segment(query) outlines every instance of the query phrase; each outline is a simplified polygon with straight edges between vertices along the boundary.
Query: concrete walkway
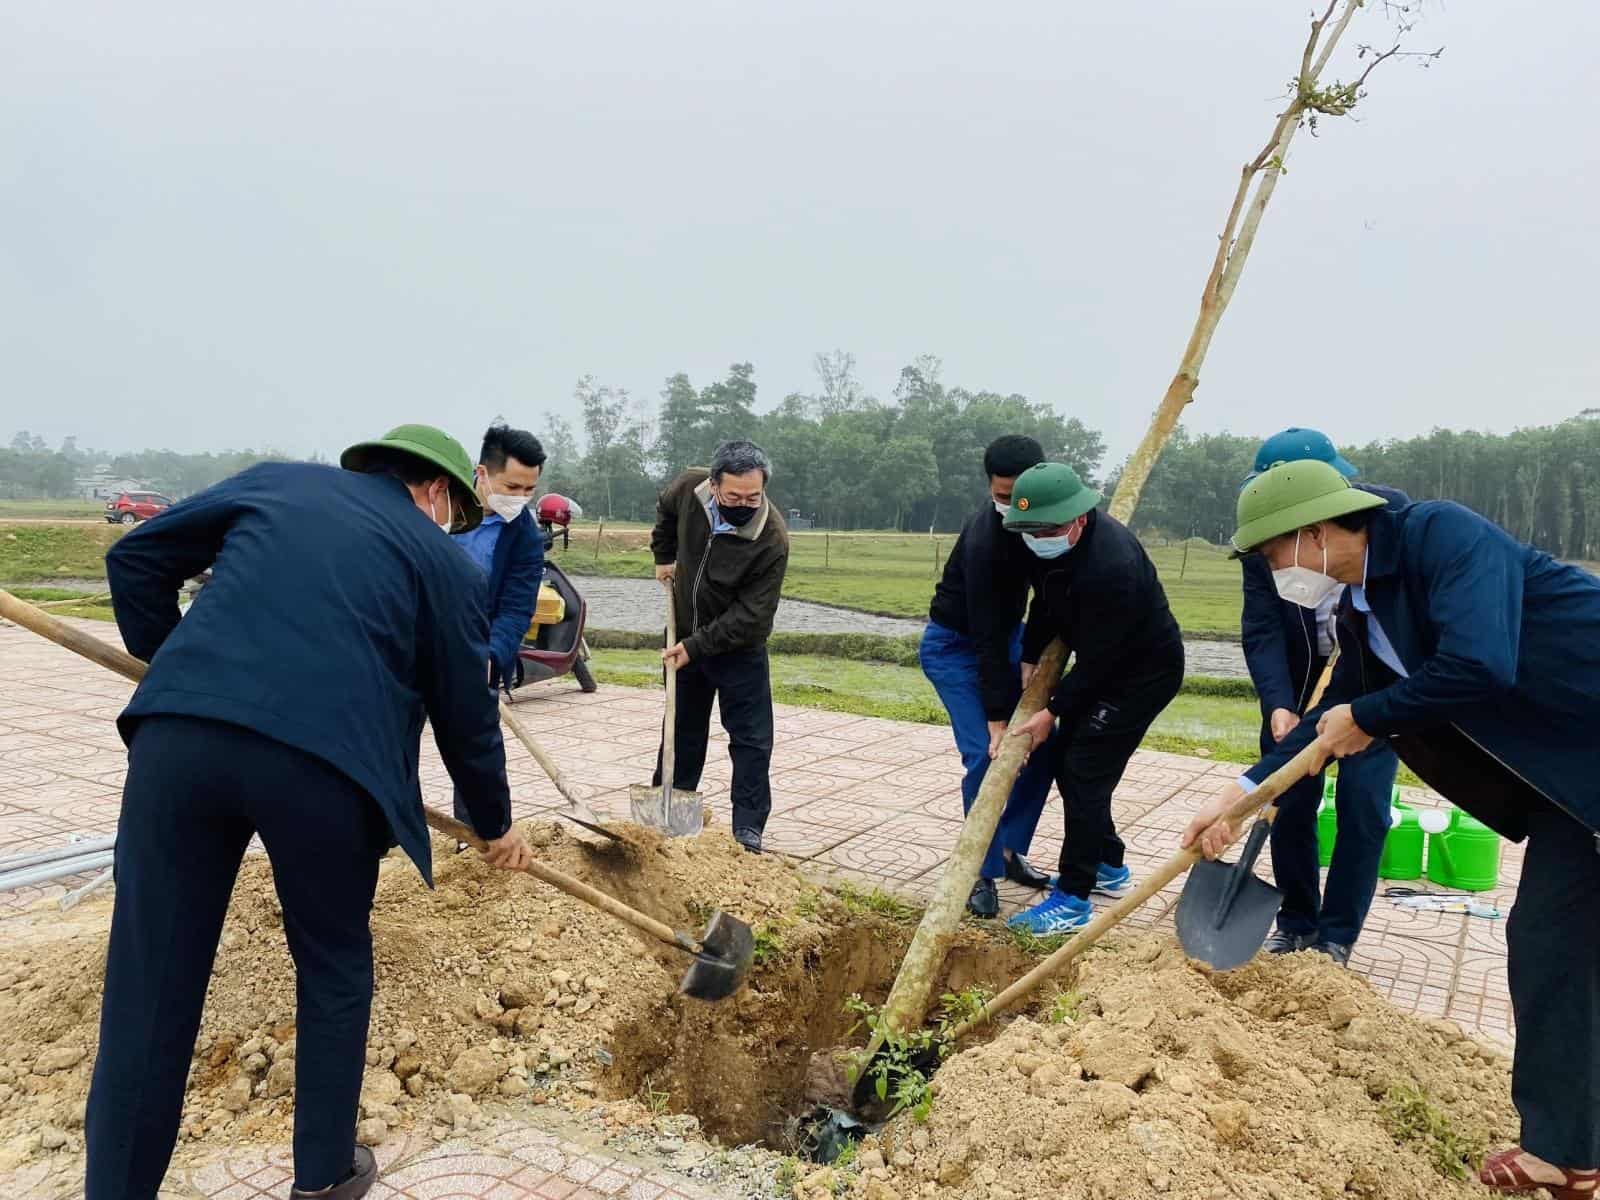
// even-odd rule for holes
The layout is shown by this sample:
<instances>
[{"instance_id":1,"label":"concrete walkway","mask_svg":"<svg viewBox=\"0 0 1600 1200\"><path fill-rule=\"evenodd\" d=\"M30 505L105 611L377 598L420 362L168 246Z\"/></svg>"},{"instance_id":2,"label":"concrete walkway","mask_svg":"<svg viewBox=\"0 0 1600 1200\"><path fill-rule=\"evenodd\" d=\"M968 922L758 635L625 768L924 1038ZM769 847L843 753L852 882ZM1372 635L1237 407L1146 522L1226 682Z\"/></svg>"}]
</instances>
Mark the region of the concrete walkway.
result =
<instances>
[{"instance_id":1,"label":"concrete walkway","mask_svg":"<svg viewBox=\"0 0 1600 1200\"><path fill-rule=\"evenodd\" d=\"M773 775L774 811L766 836L769 849L795 857L813 875L841 875L917 898L931 894L959 829L961 768L948 729L779 706ZM0 857L61 845L72 835L114 833L126 759L112 722L132 691L129 684L17 627L0 627ZM708 1195L695 1181L567 1141L533 1124L537 1110L529 1110L529 1124L500 1132L490 1145L437 1144L399 1135L382 1149L390 1173L372 1194L378 1200L593 1200L598 1197L664 1200ZM1504 922L1397 908L1380 895L1351 964L1403 1011L1450 1018L1479 1038L1510 1042L1512 1021L1506 988ZM655 760L661 699L652 691L608 687L584 696L569 677L527 690L517 709L579 791L604 815L625 815L628 784L646 776ZM1238 770L1234 766L1162 753L1139 752L1115 795L1115 814L1136 878L1176 852L1179 833L1199 805ZM287 1194L286 1150L234 1151L176 1181L172 1196L218 1200L279 1200ZM561 804L551 785L521 747L511 744L507 763L519 818L549 812ZM715 818L725 822L729 769L723 734L717 724L704 785ZM48 1187L38 1164L0 1180L0 1195L54 1200L71 1193ZM426 801L448 810L451 786L429 738L424 740L422 778ZM1059 798L1051 798L1032 851L1037 862L1050 863L1060 851L1063 826ZM0 894L0 938L7 920L83 881ZM1509 911L1521 867L1521 848L1505 844L1499 888L1480 898ZM1132 927L1170 929L1178 883L1128 920ZM1008 884L1001 887L1008 914L1032 895ZM82 622L96 636L114 638L114 626ZM1429 807L1440 800L1421 792L1407 801Z\"/></svg>"}]
</instances>

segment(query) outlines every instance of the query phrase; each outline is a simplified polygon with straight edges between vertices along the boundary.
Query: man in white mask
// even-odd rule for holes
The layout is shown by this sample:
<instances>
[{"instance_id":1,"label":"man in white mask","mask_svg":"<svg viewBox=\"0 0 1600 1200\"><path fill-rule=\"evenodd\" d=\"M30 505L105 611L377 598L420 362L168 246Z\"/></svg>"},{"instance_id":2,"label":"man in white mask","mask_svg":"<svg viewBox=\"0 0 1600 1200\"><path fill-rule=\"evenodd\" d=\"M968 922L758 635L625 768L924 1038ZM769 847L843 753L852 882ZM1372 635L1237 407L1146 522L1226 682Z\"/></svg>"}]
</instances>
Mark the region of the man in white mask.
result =
<instances>
[{"instance_id":1,"label":"man in white mask","mask_svg":"<svg viewBox=\"0 0 1600 1200\"><path fill-rule=\"evenodd\" d=\"M1320 874L1317 814L1323 792L1322 775L1310 777L1284 794L1270 835L1273 876L1285 899L1265 949L1272 954L1314 949L1344 965L1363 926L1377 887L1379 865L1390 822L1391 796L1398 763L1390 746L1377 742L1368 751L1345 760L1339 767L1336 789L1337 831L1325 884ZM1326 573L1324 548L1308 536L1291 552L1287 565L1275 571L1262 554L1243 555L1242 647L1262 711L1261 753L1270 753L1301 721L1333 647L1335 610L1345 587ZM1358 474L1325 434L1313 429L1288 428L1262 442L1243 488L1280 462L1307 461L1323 462L1348 479ZM1355 486L1380 497L1396 508L1409 502L1403 493L1358 482Z\"/></svg>"},{"instance_id":2,"label":"man in white mask","mask_svg":"<svg viewBox=\"0 0 1600 1200\"><path fill-rule=\"evenodd\" d=\"M490 622L490 650L486 680L489 687L509 688L514 679L517 652L530 626L544 570L544 539L528 510L537 488L547 455L538 439L528 432L496 423L485 432L475 474L476 491L484 509L481 525L456 537L456 541L488 578L488 615ZM464 819L462 801L458 793L455 804L457 818Z\"/></svg>"},{"instance_id":3,"label":"man in white mask","mask_svg":"<svg viewBox=\"0 0 1600 1200\"><path fill-rule=\"evenodd\" d=\"M1131 891L1132 881L1110 810L1113 792L1151 723L1179 692L1185 658L1181 635L1151 560L1130 530L1096 507L1102 497L1065 464L1043 462L1017 477L1003 528L1021 535L1031 560L1031 582L1035 595L1023 639L1022 662L1035 664L1051 638L1060 638L1074 656L1072 669L1056 682L1048 705L1012 735L1030 737L1034 754L1048 754L1065 809L1066 832L1055 886L1033 907L1008 922L1040 936L1076 931L1091 921L1091 893L1117 897Z\"/></svg>"}]
</instances>

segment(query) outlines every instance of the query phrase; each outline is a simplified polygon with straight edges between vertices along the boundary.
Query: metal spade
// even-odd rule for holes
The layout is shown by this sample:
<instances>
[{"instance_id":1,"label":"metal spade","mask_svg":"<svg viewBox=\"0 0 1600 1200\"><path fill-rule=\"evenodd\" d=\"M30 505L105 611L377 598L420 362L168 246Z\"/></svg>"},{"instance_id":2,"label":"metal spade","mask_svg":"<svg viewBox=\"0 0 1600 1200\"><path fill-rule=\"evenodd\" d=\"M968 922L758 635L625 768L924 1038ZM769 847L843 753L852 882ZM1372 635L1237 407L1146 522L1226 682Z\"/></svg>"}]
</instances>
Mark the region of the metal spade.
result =
<instances>
[{"instance_id":1,"label":"metal spade","mask_svg":"<svg viewBox=\"0 0 1600 1200\"><path fill-rule=\"evenodd\" d=\"M1270 805L1253 826L1236 863L1200 861L1191 868L1177 906L1176 923L1179 941L1186 953L1218 970L1231 970L1249 961L1261 949L1282 903L1282 892L1256 877L1252 870L1268 835L1277 807Z\"/></svg>"}]
</instances>

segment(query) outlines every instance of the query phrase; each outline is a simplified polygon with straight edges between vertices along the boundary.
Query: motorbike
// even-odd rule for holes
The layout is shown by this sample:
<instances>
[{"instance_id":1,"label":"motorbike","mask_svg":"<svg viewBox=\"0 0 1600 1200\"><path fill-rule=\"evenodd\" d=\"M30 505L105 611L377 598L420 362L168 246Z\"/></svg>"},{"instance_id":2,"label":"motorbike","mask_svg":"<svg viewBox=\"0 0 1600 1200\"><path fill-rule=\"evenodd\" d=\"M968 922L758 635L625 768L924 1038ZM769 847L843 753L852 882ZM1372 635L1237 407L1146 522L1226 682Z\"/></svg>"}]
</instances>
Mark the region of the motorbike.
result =
<instances>
[{"instance_id":1,"label":"motorbike","mask_svg":"<svg viewBox=\"0 0 1600 1200\"><path fill-rule=\"evenodd\" d=\"M507 690L514 700L517 689L572 673L584 693L597 691L597 683L589 666L590 650L584 638L588 606L568 576L549 556L559 538L563 549L569 548L569 524L583 514L579 504L554 492L539 499L534 516L544 538L546 555L544 580L534 618L518 652L515 672Z\"/></svg>"}]
</instances>

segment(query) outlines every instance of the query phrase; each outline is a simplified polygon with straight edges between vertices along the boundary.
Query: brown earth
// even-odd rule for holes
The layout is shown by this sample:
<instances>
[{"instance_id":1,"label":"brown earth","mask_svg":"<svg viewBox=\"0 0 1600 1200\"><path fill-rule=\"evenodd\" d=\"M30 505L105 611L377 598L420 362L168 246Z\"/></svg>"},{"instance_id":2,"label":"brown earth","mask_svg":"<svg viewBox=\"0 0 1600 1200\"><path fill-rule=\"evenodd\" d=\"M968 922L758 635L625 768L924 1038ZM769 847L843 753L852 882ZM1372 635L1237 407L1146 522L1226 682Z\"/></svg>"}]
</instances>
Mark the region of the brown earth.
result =
<instances>
[{"instance_id":1,"label":"brown earth","mask_svg":"<svg viewBox=\"0 0 1600 1200\"><path fill-rule=\"evenodd\" d=\"M904 1114L866 1143L850 1168L800 1170L795 1200L850 1194L874 1200L973 1196L990 1200L1102 1200L1151 1192L1194 1200L1292 1200L1350 1195L1399 1200L1483 1194L1445 1174L1458 1159L1515 1139L1507 1062L1446 1024L1402 1016L1356 976L1309 954L1256 962L1236 972L1215 975L1187 961L1169 937L1141 934L1085 955L1071 993L1052 992L986 1044L966 1047L939 1070L925 1122ZM846 1040L855 1018L842 1011L852 993L880 1002L910 938L911 924L814 886L781 858L745 855L723 831L669 843L637 830L625 847L594 852L547 825L534 828L540 856L685 931L697 932L717 906L755 925L760 958L746 989L722 1004L706 1005L674 994L687 960L541 884L489 870L474 856L441 854L433 893L398 855L383 863L373 917L377 977L361 1132L368 1141L409 1125L441 1134L483 1128L496 1104L585 1106L628 1097L628 1122L666 1112L693 1112L705 1133L727 1142L784 1143L787 1119L803 1108L814 1053ZM107 904L9 922L0 957L0 1171L39 1155L81 1153L83 1105L95 1053ZM294 1046L293 977L267 863L253 857L242 872L217 959L184 1112L183 1150L205 1154L228 1142L285 1141L290 1128ZM953 950L945 989L1004 984L1031 964L1004 936L968 928Z\"/></svg>"}]
</instances>

